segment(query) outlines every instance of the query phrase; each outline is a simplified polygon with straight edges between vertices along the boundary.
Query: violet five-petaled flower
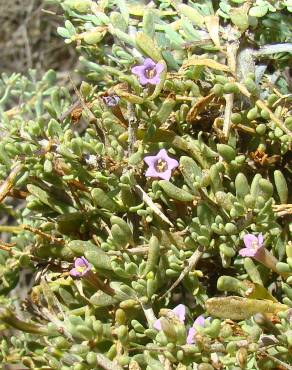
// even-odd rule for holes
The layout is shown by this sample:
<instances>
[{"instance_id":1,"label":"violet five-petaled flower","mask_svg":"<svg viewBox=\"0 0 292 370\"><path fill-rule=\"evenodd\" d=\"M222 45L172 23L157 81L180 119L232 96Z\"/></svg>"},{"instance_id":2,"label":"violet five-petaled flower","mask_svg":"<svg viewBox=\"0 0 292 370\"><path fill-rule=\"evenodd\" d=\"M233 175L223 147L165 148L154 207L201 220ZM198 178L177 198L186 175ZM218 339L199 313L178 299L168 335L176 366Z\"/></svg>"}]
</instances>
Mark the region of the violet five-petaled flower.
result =
<instances>
[{"instance_id":1,"label":"violet five-petaled flower","mask_svg":"<svg viewBox=\"0 0 292 370\"><path fill-rule=\"evenodd\" d=\"M153 85L156 85L160 83L160 75L161 73L164 69L164 65L161 63L156 63L150 58L146 58L143 63L142 65L136 66L131 69L132 73L133 73L138 76L140 84L143 85L149 84Z\"/></svg>"},{"instance_id":2,"label":"violet five-petaled flower","mask_svg":"<svg viewBox=\"0 0 292 370\"><path fill-rule=\"evenodd\" d=\"M70 271L70 275L76 277L82 277L86 275L92 268L92 265L83 257L79 257L75 259L74 264L74 269L73 267Z\"/></svg>"},{"instance_id":3,"label":"violet five-petaled flower","mask_svg":"<svg viewBox=\"0 0 292 370\"><path fill-rule=\"evenodd\" d=\"M184 323L185 319L186 307L182 304L180 304L171 310L172 312L175 316L180 322ZM155 321L153 325L154 328L160 331L162 328L160 319L159 319Z\"/></svg>"},{"instance_id":4,"label":"violet five-petaled flower","mask_svg":"<svg viewBox=\"0 0 292 370\"><path fill-rule=\"evenodd\" d=\"M161 149L155 156L146 156L144 159L145 163L149 166L145 174L146 177L158 177L167 180L169 180L171 176L171 171L179 165L178 161L168 156L167 152L165 149Z\"/></svg>"},{"instance_id":5,"label":"violet five-petaled flower","mask_svg":"<svg viewBox=\"0 0 292 370\"><path fill-rule=\"evenodd\" d=\"M196 327L193 326L189 329L186 341L187 344L192 344L196 342L195 337L196 331L197 333ZM205 318L201 315L199 316L198 316L196 320L195 320L193 325L198 326L204 327L205 323Z\"/></svg>"},{"instance_id":6,"label":"violet five-petaled flower","mask_svg":"<svg viewBox=\"0 0 292 370\"><path fill-rule=\"evenodd\" d=\"M261 233L257 236L256 236L252 234L248 234L244 235L243 239L245 246L245 248L241 249L239 252L240 255L244 257L256 257L257 253L263 248L263 236Z\"/></svg>"},{"instance_id":7,"label":"violet five-petaled flower","mask_svg":"<svg viewBox=\"0 0 292 370\"><path fill-rule=\"evenodd\" d=\"M110 107L114 107L114 106L118 105L119 101L120 101L120 97L116 95L108 95L110 96L106 96L102 97L103 100L106 105Z\"/></svg>"}]
</instances>

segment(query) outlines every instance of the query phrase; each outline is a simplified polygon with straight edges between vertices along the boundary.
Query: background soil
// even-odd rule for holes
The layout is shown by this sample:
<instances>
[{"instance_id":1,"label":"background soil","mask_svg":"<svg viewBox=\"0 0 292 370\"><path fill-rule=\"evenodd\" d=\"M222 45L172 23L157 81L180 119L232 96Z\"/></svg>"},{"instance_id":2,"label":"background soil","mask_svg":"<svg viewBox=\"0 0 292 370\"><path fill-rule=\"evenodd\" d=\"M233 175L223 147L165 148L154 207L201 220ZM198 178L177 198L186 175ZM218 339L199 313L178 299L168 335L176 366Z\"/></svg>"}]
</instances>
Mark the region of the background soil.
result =
<instances>
[{"instance_id":1,"label":"background soil","mask_svg":"<svg viewBox=\"0 0 292 370\"><path fill-rule=\"evenodd\" d=\"M0 73L4 72L9 73L18 72L25 73L29 67L36 69L41 73L51 68L60 71L67 71L72 70L76 62L76 55L71 47L65 44L62 38L57 34L56 30L63 22L61 15L61 10L57 7L49 5L48 2L40 0L0 0Z\"/></svg>"}]
</instances>

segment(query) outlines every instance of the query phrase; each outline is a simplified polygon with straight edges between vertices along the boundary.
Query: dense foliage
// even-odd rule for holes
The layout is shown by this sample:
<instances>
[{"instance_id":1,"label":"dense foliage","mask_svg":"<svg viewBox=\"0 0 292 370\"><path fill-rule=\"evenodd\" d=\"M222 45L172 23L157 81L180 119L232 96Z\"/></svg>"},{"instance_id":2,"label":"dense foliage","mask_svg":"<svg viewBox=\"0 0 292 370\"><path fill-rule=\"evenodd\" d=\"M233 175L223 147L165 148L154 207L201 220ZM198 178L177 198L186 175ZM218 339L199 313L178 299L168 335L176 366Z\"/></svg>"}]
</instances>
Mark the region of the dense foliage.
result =
<instances>
[{"instance_id":1,"label":"dense foliage","mask_svg":"<svg viewBox=\"0 0 292 370\"><path fill-rule=\"evenodd\" d=\"M58 5L64 24L56 31L80 53L79 75L83 82L76 87L72 71L65 86L60 84L55 71L49 70L41 79L33 69L25 75L2 75L0 82L0 206L2 238L0 244L0 358L3 364L21 364L30 369L109 369L181 369L291 369L292 245L290 240L292 205L288 190L291 185L291 78L289 68L291 60L291 1L246 0L154 1L147 4L137 1L113 0L49 0L50 4Z\"/></svg>"}]
</instances>

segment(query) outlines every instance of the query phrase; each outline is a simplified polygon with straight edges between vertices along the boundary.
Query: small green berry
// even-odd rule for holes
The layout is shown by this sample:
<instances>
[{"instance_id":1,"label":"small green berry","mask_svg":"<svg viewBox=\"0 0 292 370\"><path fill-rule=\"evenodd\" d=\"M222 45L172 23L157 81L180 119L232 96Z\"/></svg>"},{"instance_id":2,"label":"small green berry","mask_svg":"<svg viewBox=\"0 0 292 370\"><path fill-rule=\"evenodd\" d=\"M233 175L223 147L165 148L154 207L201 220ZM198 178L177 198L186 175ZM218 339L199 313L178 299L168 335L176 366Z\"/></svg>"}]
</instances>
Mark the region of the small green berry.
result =
<instances>
[{"instance_id":1,"label":"small green berry","mask_svg":"<svg viewBox=\"0 0 292 370\"><path fill-rule=\"evenodd\" d=\"M257 118L258 115L258 111L257 107L253 107L255 108L250 109L247 114L247 119L251 121Z\"/></svg>"},{"instance_id":2,"label":"small green berry","mask_svg":"<svg viewBox=\"0 0 292 370\"><path fill-rule=\"evenodd\" d=\"M223 87L224 94L225 93L227 94L232 93L237 93L239 91L237 85L235 83L230 82L226 83Z\"/></svg>"},{"instance_id":3,"label":"small green berry","mask_svg":"<svg viewBox=\"0 0 292 370\"><path fill-rule=\"evenodd\" d=\"M242 117L240 113L233 113L231 116L231 122L235 124L240 124L242 121Z\"/></svg>"}]
</instances>

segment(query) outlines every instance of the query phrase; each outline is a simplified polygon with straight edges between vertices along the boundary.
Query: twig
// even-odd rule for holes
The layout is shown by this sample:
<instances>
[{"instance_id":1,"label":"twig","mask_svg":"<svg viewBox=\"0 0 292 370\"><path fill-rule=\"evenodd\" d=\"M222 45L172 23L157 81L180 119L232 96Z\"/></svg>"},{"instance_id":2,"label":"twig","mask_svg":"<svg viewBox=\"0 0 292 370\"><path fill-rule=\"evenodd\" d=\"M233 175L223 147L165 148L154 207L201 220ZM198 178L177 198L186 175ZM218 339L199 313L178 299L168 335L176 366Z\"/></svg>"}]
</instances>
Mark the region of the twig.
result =
<instances>
[{"instance_id":1,"label":"twig","mask_svg":"<svg viewBox=\"0 0 292 370\"><path fill-rule=\"evenodd\" d=\"M224 115L223 132L225 138L228 138L232 123L231 122L231 117L234 99L234 95L233 93L231 94L225 94L224 96L226 103ZM239 43L235 42L234 43L227 45L227 59L228 65L232 73L235 75L236 71L236 55L238 48L238 44Z\"/></svg>"},{"instance_id":2,"label":"twig","mask_svg":"<svg viewBox=\"0 0 292 370\"><path fill-rule=\"evenodd\" d=\"M272 54L285 52L290 53L292 53L292 43L280 43L278 44L271 44L265 45L258 50L253 53L253 54L255 57L259 57L264 55L268 55Z\"/></svg>"},{"instance_id":3,"label":"twig","mask_svg":"<svg viewBox=\"0 0 292 370\"><path fill-rule=\"evenodd\" d=\"M83 98L77 88L73 80L70 75L69 73L68 75L69 79L77 96L78 97L81 104L89 119L89 123L94 123L98 134L104 145L106 141L105 135L102 128L98 122L97 118L95 116L87 106Z\"/></svg>"},{"instance_id":4,"label":"twig","mask_svg":"<svg viewBox=\"0 0 292 370\"><path fill-rule=\"evenodd\" d=\"M292 213L292 204L282 204L280 205L273 205L272 207L274 211L277 215L279 217L285 216L287 215L291 215Z\"/></svg>"},{"instance_id":5,"label":"twig","mask_svg":"<svg viewBox=\"0 0 292 370\"><path fill-rule=\"evenodd\" d=\"M284 124L267 106L263 101L259 100L257 100L256 103L256 105L262 109L267 110L269 113L271 120L283 131L287 134L287 135L292 136L292 133Z\"/></svg>"},{"instance_id":6,"label":"twig","mask_svg":"<svg viewBox=\"0 0 292 370\"><path fill-rule=\"evenodd\" d=\"M147 305L140 301L139 302L145 315L148 325L149 328L152 328L154 323L157 319L151 306ZM158 355L158 358L160 362L161 362L165 369L171 369L171 366L169 362L168 364L168 359L167 359L162 355Z\"/></svg>"},{"instance_id":7,"label":"twig","mask_svg":"<svg viewBox=\"0 0 292 370\"><path fill-rule=\"evenodd\" d=\"M17 164L12 170L6 179L0 186L0 203L2 202L11 190L13 188L16 178L19 173L23 168L23 165L21 164Z\"/></svg>"},{"instance_id":8,"label":"twig","mask_svg":"<svg viewBox=\"0 0 292 370\"><path fill-rule=\"evenodd\" d=\"M134 190L142 199L153 211L159 217L168 224L173 227L173 225L171 221L165 216L155 204L152 200L139 185L135 185L134 188Z\"/></svg>"},{"instance_id":9,"label":"twig","mask_svg":"<svg viewBox=\"0 0 292 370\"><path fill-rule=\"evenodd\" d=\"M230 130L232 125L231 118L232 111L234 99L234 95L233 93L231 94L225 94L224 97L226 102L224 114L223 133L226 139L227 138L228 138Z\"/></svg>"},{"instance_id":10,"label":"twig","mask_svg":"<svg viewBox=\"0 0 292 370\"><path fill-rule=\"evenodd\" d=\"M162 295L159 300L163 299L169 293L178 286L178 285L184 278L196 265L202 256L204 252L204 247L200 245L198 248L188 260L188 264L181 273L177 280L173 283L171 287Z\"/></svg>"},{"instance_id":11,"label":"twig","mask_svg":"<svg viewBox=\"0 0 292 370\"><path fill-rule=\"evenodd\" d=\"M134 145L136 140L135 134L135 130L136 122L137 121L133 107L134 106L130 103L127 104L128 116L128 157L130 157L133 152Z\"/></svg>"},{"instance_id":12,"label":"twig","mask_svg":"<svg viewBox=\"0 0 292 370\"><path fill-rule=\"evenodd\" d=\"M22 225L22 227L23 229L31 232L49 240L54 243L62 244L63 245L65 243L64 240L57 238L38 229L32 227L28 225Z\"/></svg>"},{"instance_id":13,"label":"twig","mask_svg":"<svg viewBox=\"0 0 292 370\"><path fill-rule=\"evenodd\" d=\"M287 134L287 135L292 136L292 133L284 124L269 108L264 101L263 101L259 99L256 101L256 105L260 108L268 111L270 116L270 119L283 131ZM245 95L248 99L249 98L251 97L251 95L247 89L244 85L240 83L236 83L241 93Z\"/></svg>"},{"instance_id":14,"label":"twig","mask_svg":"<svg viewBox=\"0 0 292 370\"><path fill-rule=\"evenodd\" d=\"M289 365L280 360L274 356L271 355L264 350L260 349L258 350L264 355L271 359L275 362L280 365L285 369L288 370L292 370L292 366Z\"/></svg>"}]
</instances>

